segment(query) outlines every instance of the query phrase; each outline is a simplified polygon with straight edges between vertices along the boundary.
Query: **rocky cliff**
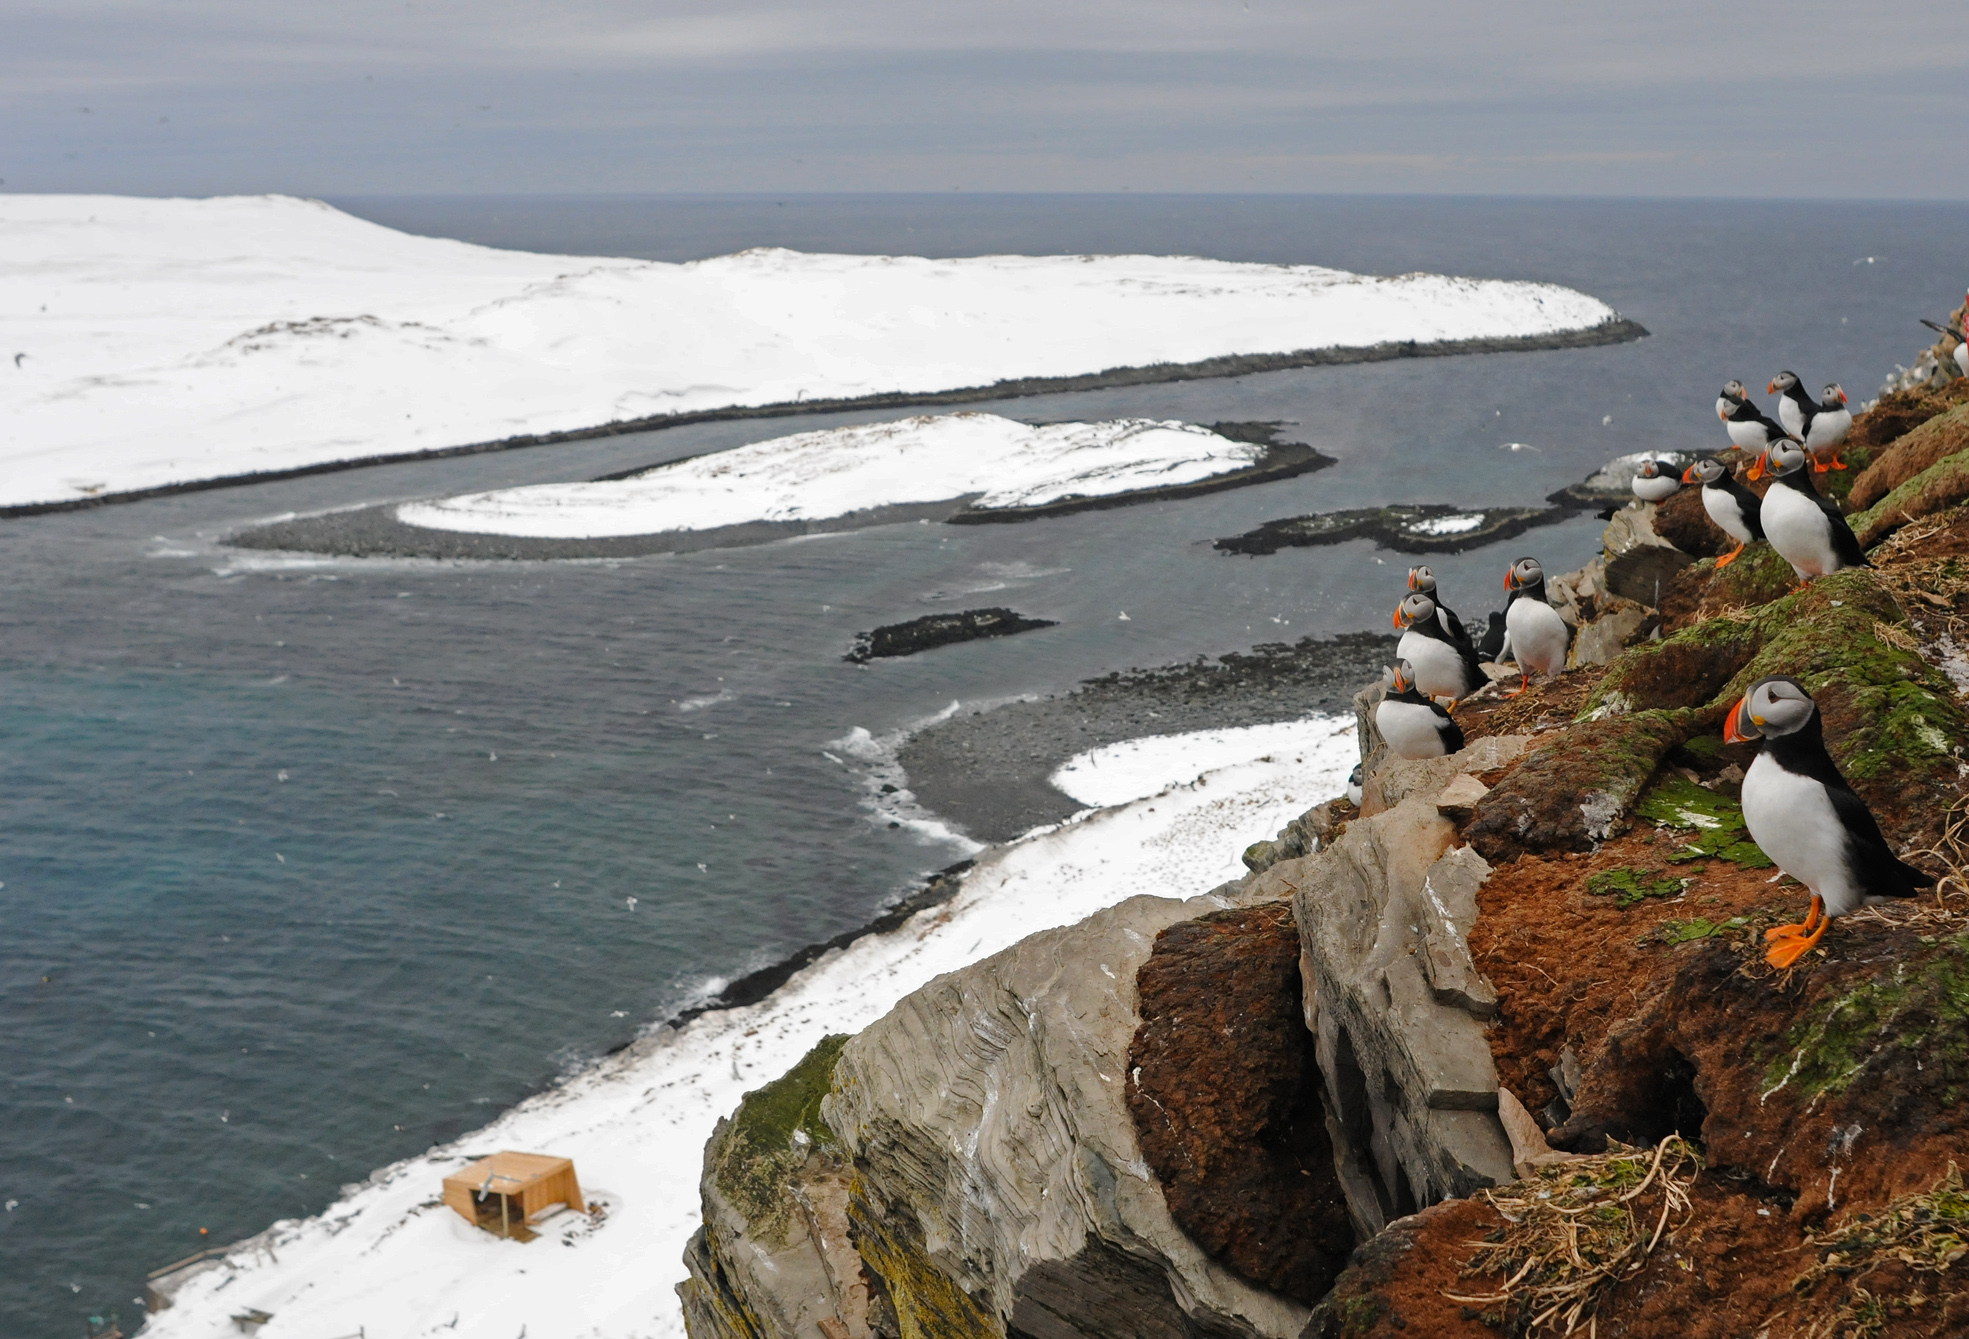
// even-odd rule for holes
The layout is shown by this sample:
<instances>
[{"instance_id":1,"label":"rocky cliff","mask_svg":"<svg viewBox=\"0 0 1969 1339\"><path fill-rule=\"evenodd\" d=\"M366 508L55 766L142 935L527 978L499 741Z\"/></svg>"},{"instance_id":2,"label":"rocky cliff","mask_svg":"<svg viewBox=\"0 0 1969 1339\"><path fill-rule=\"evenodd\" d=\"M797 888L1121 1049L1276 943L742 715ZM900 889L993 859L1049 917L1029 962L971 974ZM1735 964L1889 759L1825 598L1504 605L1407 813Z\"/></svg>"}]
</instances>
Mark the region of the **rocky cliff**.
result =
<instances>
[{"instance_id":1,"label":"rocky cliff","mask_svg":"<svg viewBox=\"0 0 1969 1339\"><path fill-rule=\"evenodd\" d=\"M1457 709L1470 746L1448 760L1392 762L1373 747L1361 802L1322 805L1246 854L1251 876L1187 901L1138 897L932 982L857 1037L830 1039L783 1079L749 1096L705 1150L705 1227L692 1242L683 1297L693 1336L1404 1336L1582 1333L1619 1337L1969 1334L1969 1128L1969 794L1969 651L1969 386L1942 378L1887 395L1855 426L1852 470L1834 478L1874 563L1797 589L1788 568L1759 545L1725 568L1688 495L1617 514L1601 561L1552 585L1578 635L1570 672L1515 699L1486 690ZM1935 896L1842 919L1821 949L1781 975L1763 963L1763 929L1797 917L1803 898L1749 839L1735 795L1751 752L1721 738L1723 711L1757 677L1794 674L1819 701L1836 760L1907 856L1943 877Z\"/></svg>"}]
</instances>

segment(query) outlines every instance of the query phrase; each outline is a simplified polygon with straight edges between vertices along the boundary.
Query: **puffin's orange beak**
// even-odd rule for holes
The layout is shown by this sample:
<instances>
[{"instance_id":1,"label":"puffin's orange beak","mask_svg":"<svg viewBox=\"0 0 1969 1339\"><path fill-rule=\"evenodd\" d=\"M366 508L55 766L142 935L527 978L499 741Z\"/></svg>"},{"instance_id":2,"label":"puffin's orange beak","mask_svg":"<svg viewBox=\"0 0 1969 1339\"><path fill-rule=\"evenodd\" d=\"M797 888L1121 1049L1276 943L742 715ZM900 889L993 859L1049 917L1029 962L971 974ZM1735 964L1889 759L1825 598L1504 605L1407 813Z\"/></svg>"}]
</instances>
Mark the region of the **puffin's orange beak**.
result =
<instances>
[{"instance_id":1,"label":"puffin's orange beak","mask_svg":"<svg viewBox=\"0 0 1969 1339\"><path fill-rule=\"evenodd\" d=\"M1848 403L1847 396L1843 390L1839 392L1838 398L1842 404Z\"/></svg>"},{"instance_id":2,"label":"puffin's orange beak","mask_svg":"<svg viewBox=\"0 0 1969 1339\"><path fill-rule=\"evenodd\" d=\"M1748 472L1748 477L1752 480L1756 480L1762 477L1768 458L1768 450L1759 456Z\"/></svg>"},{"instance_id":3,"label":"puffin's orange beak","mask_svg":"<svg viewBox=\"0 0 1969 1339\"><path fill-rule=\"evenodd\" d=\"M1774 378L1767 385L1767 393L1776 393L1776 386Z\"/></svg>"},{"instance_id":4,"label":"puffin's orange beak","mask_svg":"<svg viewBox=\"0 0 1969 1339\"><path fill-rule=\"evenodd\" d=\"M1746 701L1740 697L1731 707L1726 717L1724 732L1725 744L1734 744L1746 742L1746 737L1738 730L1738 721Z\"/></svg>"},{"instance_id":5,"label":"puffin's orange beak","mask_svg":"<svg viewBox=\"0 0 1969 1339\"><path fill-rule=\"evenodd\" d=\"M1695 466L1692 465L1685 470L1681 476L1681 482L1686 485L1695 483Z\"/></svg>"},{"instance_id":6,"label":"puffin's orange beak","mask_svg":"<svg viewBox=\"0 0 1969 1339\"><path fill-rule=\"evenodd\" d=\"M1393 626L1399 631L1403 626L1401 612L1398 607L1393 616L1392 621Z\"/></svg>"}]
</instances>

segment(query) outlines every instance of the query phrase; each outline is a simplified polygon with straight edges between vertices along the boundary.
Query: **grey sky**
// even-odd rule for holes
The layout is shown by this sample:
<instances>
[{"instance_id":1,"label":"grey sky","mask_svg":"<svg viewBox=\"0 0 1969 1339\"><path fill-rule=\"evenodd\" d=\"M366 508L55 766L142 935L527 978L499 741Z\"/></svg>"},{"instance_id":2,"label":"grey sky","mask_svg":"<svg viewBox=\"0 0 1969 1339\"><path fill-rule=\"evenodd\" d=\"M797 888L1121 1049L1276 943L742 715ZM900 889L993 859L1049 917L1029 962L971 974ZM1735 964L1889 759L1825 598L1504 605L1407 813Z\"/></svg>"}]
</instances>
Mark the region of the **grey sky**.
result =
<instances>
[{"instance_id":1,"label":"grey sky","mask_svg":"<svg viewBox=\"0 0 1969 1339\"><path fill-rule=\"evenodd\" d=\"M1451 3L1446 0L1283 3L1279 0L966 0L674 3L658 0L3 0L0 20L0 189L38 191L381 193L768 191L1378 191L1962 198L1969 195L1969 18L1947 7L1916 10L1850 3Z\"/></svg>"}]
</instances>

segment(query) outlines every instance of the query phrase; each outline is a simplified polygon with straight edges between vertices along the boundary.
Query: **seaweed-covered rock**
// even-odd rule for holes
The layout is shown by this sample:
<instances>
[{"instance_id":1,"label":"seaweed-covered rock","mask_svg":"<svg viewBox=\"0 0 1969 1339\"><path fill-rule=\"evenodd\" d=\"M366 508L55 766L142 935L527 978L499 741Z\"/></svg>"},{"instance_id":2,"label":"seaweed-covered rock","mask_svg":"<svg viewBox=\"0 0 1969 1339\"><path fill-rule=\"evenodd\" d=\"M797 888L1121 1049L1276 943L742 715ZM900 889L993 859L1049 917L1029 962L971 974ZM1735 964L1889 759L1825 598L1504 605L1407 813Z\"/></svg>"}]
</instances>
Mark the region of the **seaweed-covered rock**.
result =
<instances>
[{"instance_id":1,"label":"seaweed-covered rock","mask_svg":"<svg viewBox=\"0 0 1969 1339\"><path fill-rule=\"evenodd\" d=\"M1944 458L1969 449L1969 404L1959 405L1909 430L1875 453L1875 459L1851 481L1850 503L1856 511L1868 508L1894 490Z\"/></svg>"},{"instance_id":2,"label":"seaweed-covered rock","mask_svg":"<svg viewBox=\"0 0 1969 1339\"><path fill-rule=\"evenodd\" d=\"M887 625L859 634L844 660L862 665L873 659L907 656L942 646L978 639L999 637L1056 626L1055 620L1026 617L1002 606L928 615L894 625Z\"/></svg>"},{"instance_id":3,"label":"seaweed-covered rock","mask_svg":"<svg viewBox=\"0 0 1969 1339\"><path fill-rule=\"evenodd\" d=\"M1326 1292L1355 1242L1343 1195L1336 1180L1313 1042L1303 1023L1297 930L1288 905L1277 903L1215 912L1165 928L1137 976L1139 1024L1129 1052L1127 1098L1146 1162L1162 1183L1174 1221L1207 1252L1252 1282L1311 1305Z\"/></svg>"},{"instance_id":4,"label":"seaweed-covered rock","mask_svg":"<svg viewBox=\"0 0 1969 1339\"><path fill-rule=\"evenodd\" d=\"M1401 504L1382 507L1345 510L1285 518L1267 522L1253 530L1213 542L1219 551L1255 556L1268 555L1287 547L1332 545L1364 538L1402 554L1458 553L1516 536L1531 528L1563 520L1574 511L1568 506L1463 508L1442 504Z\"/></svg>"}]
</instances>

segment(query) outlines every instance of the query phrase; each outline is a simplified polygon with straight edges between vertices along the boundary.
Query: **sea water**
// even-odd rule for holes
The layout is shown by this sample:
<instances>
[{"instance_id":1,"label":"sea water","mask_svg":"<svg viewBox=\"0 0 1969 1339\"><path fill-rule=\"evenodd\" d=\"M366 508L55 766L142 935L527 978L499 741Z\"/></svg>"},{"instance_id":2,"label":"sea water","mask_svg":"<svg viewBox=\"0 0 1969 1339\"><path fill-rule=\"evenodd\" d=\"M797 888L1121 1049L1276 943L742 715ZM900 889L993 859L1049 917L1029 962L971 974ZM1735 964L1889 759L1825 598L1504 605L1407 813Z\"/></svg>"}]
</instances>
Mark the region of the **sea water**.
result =
<instances>
[{"instance_id":1,"label":"sea water","mask_svg":"<svg viewBox=\"0 0 1969 1339\"><path fill-rule=\"evenodd\" d=\"M1609 348L1325 368L979 405L1023 418L1279 419L1341 464L1299 480L1009 527L898 526L765 546L614 563L452 564L293 558L225 549L227 532L289 512L594 475L883 413L739 422L202 493L0 524L0 1205L0 1308L10 1335L71 1337L90 1314L136 1320L145 1269L322 1207L372 1168L471 1130L514 1101L752 969L853 926L961 848L928 823L871 807L866 763L830 745L858 727L882 737L950 707L1068 688L1081 677L1316 633L1385 628L1408 559L1361 543L1244 560L1212 551L1208 540L1303 511L1388 502L1524 505L1627 450L1722 446L1709 404L1728 376L1760 385L1779 368L1843 382L1856 403L1929 338L1915 318L1941 316L1962 286L1949 261L1969 213L1963 206L1170 197L342 200L379 223L495 245L681 260L759 245L932 255L1137 251L1548 280L1588 290L1655 332L1648 341ZM840 660L857 630L986 603L1060 621L1057 628L858 669ZM1433 566L1466 617L1499 602L1504 564L1524 551L1560 572L1591 557L1599 525L1584 517Z\"/></svg>"}]
</instances>

